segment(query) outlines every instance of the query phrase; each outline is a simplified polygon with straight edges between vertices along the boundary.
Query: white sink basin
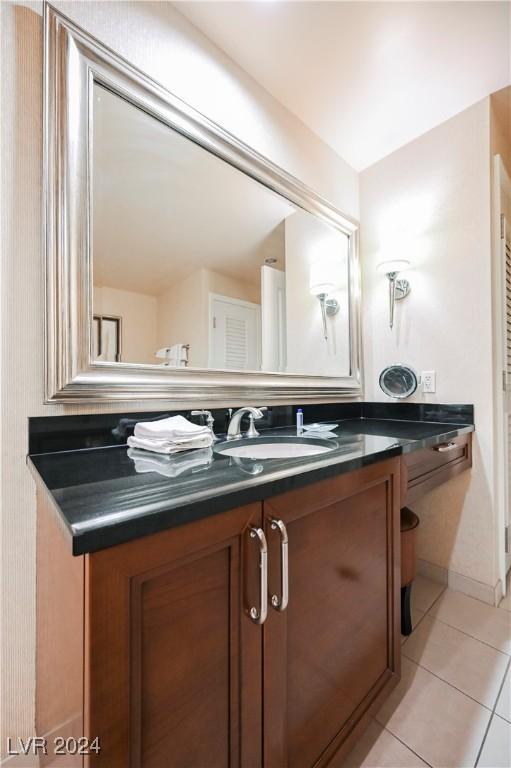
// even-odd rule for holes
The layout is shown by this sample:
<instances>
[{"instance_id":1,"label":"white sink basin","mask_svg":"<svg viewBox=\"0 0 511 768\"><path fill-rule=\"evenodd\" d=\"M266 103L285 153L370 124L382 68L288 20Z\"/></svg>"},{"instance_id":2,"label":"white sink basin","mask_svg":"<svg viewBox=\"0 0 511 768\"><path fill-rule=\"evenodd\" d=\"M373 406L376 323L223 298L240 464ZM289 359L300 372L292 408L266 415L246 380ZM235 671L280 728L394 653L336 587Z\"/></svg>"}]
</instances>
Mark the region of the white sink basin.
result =
<instances>
[{"instance_id":1,"label":"white sink basin","mask_svg":"<svg viewBox=\"0 0 511 768\"><path fill-rule=\"evenodd\" d=\"M240 458L261 459L292 458L311 456L330 452L337 446L325 439L295 438L291 437L269 438L248 438L232 441L226 441L215 446L214 451L223 455Z\"/></svg>"}]
</instances>

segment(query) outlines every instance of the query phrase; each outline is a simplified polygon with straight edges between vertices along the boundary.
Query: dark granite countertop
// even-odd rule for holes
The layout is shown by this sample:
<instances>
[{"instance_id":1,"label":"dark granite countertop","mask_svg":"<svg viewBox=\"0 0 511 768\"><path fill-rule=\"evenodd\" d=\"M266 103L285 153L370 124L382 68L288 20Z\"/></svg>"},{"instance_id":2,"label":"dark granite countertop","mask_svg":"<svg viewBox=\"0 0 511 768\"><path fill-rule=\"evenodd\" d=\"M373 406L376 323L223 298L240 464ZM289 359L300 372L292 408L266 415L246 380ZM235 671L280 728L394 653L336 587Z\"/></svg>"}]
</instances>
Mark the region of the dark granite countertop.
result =
<instances>
[{"instance_id":1,"label":"dark granite countertop","mask_svg":"<svg viewBox=\"0 0 511 768\"><path fill-rule=\"evenodd\" d=\"M340 425L330 439L335 447L329 453L306 457L280 459L234 459L212 452L188 452L179 456L156 458L161 466L161 471L147 471L143 460L135 462L125 444L86 449L31 454L28 459L52 497L70 535L73 554L78 555L99 550L281 493L411 451L436 444L474 430L473 424L466 424L375 418L336 419ZM261 435L297 435L291 426L261 431Z\"/></svg>"}]
</instances>

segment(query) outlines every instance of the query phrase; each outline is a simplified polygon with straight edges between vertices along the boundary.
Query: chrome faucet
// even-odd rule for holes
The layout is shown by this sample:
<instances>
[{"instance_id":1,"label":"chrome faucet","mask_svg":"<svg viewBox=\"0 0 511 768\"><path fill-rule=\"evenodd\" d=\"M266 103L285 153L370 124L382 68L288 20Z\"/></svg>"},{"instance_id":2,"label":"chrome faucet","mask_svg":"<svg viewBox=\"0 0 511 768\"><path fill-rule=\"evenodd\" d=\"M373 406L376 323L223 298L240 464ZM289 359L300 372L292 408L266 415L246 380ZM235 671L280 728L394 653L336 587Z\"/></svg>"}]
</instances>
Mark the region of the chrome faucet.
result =
<instances>
[{"instance_id":1,"label":"chrome faucet","mask_svg":"<svg viewBox=\"0 0 511 768\"><path fill-rule=\"evenodd\" d=\"M226 438L228 440L240 439L242 436L240 426L241 418L246 414L251 414L251 425L253 425L253 419L258 419L263 418L263 414L260 409L253 407L242 407L233 414L228 427Z\"/></svg>"}]
</instances>

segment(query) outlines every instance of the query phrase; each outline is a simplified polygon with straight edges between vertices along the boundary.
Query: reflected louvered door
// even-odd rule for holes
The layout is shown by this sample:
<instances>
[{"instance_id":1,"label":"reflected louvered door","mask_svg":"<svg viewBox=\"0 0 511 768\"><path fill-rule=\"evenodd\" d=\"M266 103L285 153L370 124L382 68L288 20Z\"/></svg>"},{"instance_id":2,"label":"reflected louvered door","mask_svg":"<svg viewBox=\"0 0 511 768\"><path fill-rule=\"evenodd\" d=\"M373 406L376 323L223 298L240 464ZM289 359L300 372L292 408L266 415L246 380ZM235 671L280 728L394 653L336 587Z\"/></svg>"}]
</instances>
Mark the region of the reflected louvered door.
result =
<instances>
[{"instance_id":1,"label":"reflected louvered door","mask_svg":"<svg viewBox=\"0 0 511 768\"><path fill-rule=\"evenodd\" d=\"M210 345L209 366L213 368L233 370L257 370L260 366L260 306L251 302L218 295L210 294Z\"/></svg>"},{"instance_id":2,"label":"reflected louvered door","mask_svg":"<svg viewBox=\"0 0 511 768\"><path fill-rule=\"evenodd\" d=\"M247 362L249 350L248 328L249 322L247 318L234 317L227 315L225 319L225 360L226 368L235 369L243 369L247 367Z\"/></svg>"},{"instance_id":3,"label":"reflected louvered door","mask_svg":"<svg viewBox=\"0 0 511 768\"><path fill-rule=\"evenodd\" d=\"M506 454L505 461L506 472L505 477L506 523L508 530L511 516L511 484L510 480L511 474L511 232L510 227L504 216L502 216L501 241L505 296L504 295L505 317L504 342L505 346L504 357L505 371L504 416L507 433L505 443ZM506 558L506 569L511 565L511 555L509 551L511 548L508 544L508 550Z\"/></svg>"}]
</instances>

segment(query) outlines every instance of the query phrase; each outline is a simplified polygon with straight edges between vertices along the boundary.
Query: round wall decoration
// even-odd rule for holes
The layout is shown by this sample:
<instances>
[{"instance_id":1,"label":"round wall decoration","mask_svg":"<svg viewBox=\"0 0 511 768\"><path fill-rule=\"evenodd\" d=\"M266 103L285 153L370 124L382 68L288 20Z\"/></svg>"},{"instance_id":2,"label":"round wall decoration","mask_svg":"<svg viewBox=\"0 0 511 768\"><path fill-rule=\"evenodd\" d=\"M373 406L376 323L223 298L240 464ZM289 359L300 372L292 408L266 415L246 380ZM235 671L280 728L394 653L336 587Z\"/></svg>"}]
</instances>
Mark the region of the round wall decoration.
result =
<instances>
[{"instance_id":1,"label":"round wall decoration","mask_svg":"<svg viewBox=\"0 0 511 768\"><path fill-rule=\"evenodd\" d=\"M396 363L385 368L381 373L379 379L379 385L383 392L390 397L403 399L411 396L416 390L418 386L418 379L414 370L410 367L400 363Z\"/></svg>"}]
</instances>

